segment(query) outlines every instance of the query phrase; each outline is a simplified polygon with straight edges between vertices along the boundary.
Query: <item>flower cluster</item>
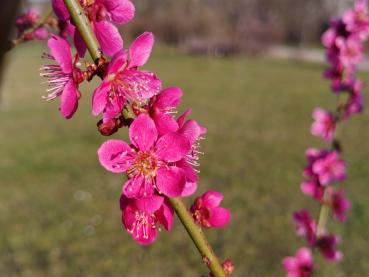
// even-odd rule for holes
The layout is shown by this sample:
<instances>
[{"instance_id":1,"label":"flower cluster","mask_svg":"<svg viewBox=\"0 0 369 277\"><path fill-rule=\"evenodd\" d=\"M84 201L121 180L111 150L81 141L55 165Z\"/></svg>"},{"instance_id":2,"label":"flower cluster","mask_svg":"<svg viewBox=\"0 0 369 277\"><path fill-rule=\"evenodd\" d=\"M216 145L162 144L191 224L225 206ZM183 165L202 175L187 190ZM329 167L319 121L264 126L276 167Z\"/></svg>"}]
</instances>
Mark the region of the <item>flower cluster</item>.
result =
<instances>
[{"instance_id":1,"label":"flower cluster","mask_svg":"<svg viewBox=\"0 0 369 277\"><path fill-rule=\"evenodd\" d=\"M139 244L146 245L154 242L161 225L169 231L173 224L173 209L167 199L177 197L186 197L194 194L198 186L198 172L200 149L200 142L207 130L194 119L187 119L192 110L187 110L180 116L176 116L183 92L179 87L163 88L161 80L153 72L140 69L149 60L154 43L154 34L145 32L136 38L128 49L123 48L123 40L114 24L125 24L134 18L135 8L129 0L79 0L80 4L100 44L103 55L111 59L102 58L96 63L80 62L86 51L86 46L65 5L63 0L53 0L52 4L59 21L60 35L52 35L48 42L50 52L43 57L53 62L41 68L41 75L46 78L49 85L46 101L60 97L60 113L67 119L72 118L76 111L82 94L79 89L80 84L97 76L102 79L92 94L92 115L102 117L98 122L98 129L102 135L110 136L124 126L128 126L129 142L111 139L102 144L98 151L98 157L101 164L105 169L113 173L124 174L127 178L122 187L120 202L123 226ZM223 227L230 219L230 211L218 206L224 197L220 192L209 191L195 201L190 212L196 222L205 227ZM76 53L72 54L72 45L76 46Z\"/></svg>"},{"instance_id":2,"label":"flower cluster","mask_svg":"<svg viewBox=\"0 0 369 277\"><path fill-rule=\"evenodd\" d=\"M350 206L350 202L346 199L344 190L335 188L334 185L345 180L347 176L345 162L341 156L341 145L336 136L337 125L346 120L356 113L360 113L363 109L363 82L357 79L358 66L364 56L364 44L369 37L369 13L367 0L358 0L352 10L347 10L342 17L331 21L330 28L322 35L322 42L326 49L326 56L330 67L325 71L324 76L331 81L331 88L338 98L338 108L333 112L318 108L314 109L312 117L314 121L311 127L311 134L321 138L331 144L330 149L319 149L311 148L306 151L307 165L303 171L304 179L300 187L302 192L320 203L321 209L318 222L315 221L307 210L302 210L294 213L293 218L295 222L297 235L304 237L309 248L300 248L297 252L295 257L288 257L283 260L283 264L287 272L287 276L293 276L306 277L311 276L314 269L312 252L310 249L318 249L324 258L330 261L342 261L343 254L337 250L337 244L341 241L339 236L328 233L325 227L325 215L327 211L331 211L333 218L342 222L346 220L346 213ZM343 97L344 93L348 96Z\"/></svg>"},{"instance_id":3,"label":"flower cluster","mask_svg":"<svg viewBox=\"0 0 369 277\"><path fill-rule=\"evenodd\" d=\"M38 10L34 9L30 9L23 14L17 17L15 24L17 31L16 37L15 41L30 41L35 39L40 40L44 40L48 38L49 32L45 26L47 22L41 22L41 18Z\"/></svg>"}]
</instances>

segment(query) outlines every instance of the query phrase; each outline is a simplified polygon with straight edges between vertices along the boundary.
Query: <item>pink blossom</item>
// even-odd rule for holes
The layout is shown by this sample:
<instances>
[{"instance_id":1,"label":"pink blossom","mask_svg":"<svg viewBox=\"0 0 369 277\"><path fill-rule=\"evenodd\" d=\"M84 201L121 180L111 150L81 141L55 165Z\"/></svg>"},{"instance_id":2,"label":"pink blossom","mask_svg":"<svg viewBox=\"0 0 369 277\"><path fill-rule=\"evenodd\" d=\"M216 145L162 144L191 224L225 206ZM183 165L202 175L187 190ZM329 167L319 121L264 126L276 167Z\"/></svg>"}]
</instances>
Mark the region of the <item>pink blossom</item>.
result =
<instances>
[{"instance_id":1,"label":"pink blossom","mask_svg":"<svg viewBox=\"0 0 369 277\"><path fill-rule=\"evenodd\" d=\"M351 207L350 202L345 196L344 190L338 190L340 191L332 190L331 189L330 194L331 204L333 213L333 217L342 222L346 220L346 214L347 210Z\"/></svg>"},{"instance_id":2,"label":"pink blossom","mask_svg":"<svg viewBox=\"0 0 369 277\"><path fill-rule=\"evenodd\" d=\"M306 195L311 197L319 201L320 201L323 199L324 191L324 187L320 185L320 184L318 181L314 180L308 180L303 182L302 182L300 186L301 191Z\"/></svg>"},{"instance_id":3,"label":"pink blossom","mask_svg":"<svg viewBox=\"0 0 369 277\"><path fill-rule=\"evenodd\" d=\"M179 105L183 93L181 89L177 87L171 87L161 91L158 95L152 98L150 102L149 113L155 122L159 135L162 135L169 132L176 132L179 128L177 121L173 118L172 114L176 113L176 109Z\"/></svg>"},{"instance_id":4,"label":"pink blossom","mask_svg":"<svg viewBox=\"0 0 369 277\"><path fill-rule=\"evenodd\" d=\"M287 272L286 277L308 277L312 276L314 268L313 259L313 257L310 249L306 248L300 248L296 253L295 257L288 257L284 258L282 263L284 267Z\"/></svg>"},{"instance_id":5,"label":"pink blossom","mask_svg":"<svg viewBox=\"0 0 369 277\"><path fill-rule=\"evenodd\" d=\"M26 30L31 28L37 24L40 19L40 15L38 10L33 8L32 8L17 18L15 23L18 30L18 36L19 36L26 31Z\"/></svg>"},{"instance_id":6,"label":"pink blossom","mask_svg":"<svg viewBox=\"0 0 369 277\"><path fill-rule=\"evenodd\" d=\"M159 224L163 225L167 232L171 230L173 223L173 214L174 212L171 206L165 201L163 196L153 195L150 197L139 199L129 199L122 194L120 200L120 204L122 212L122 222L126 229L138 243L142 245L147 245L152 243L155 241L159 228Z\"/></svg>"},{"instance_id":7,"label":"pink blossom","mask_svg":"<svg viewBox=\"0 0 369 277\"><path fill-rule=\"evenodd\" d=\"M46 28L44 27L40 27L38 28L34 31L34 35L37 40L44 40L48 38L49 34Z\"/></svg>"},{"instance_id":8,"label":"pink blossom","mask_svg":"<svg viewBox=\"0 0 369 277\"><path fill-rule=\"evenodd\" d=\"M296 212L293 214L293 218L295 222L296 226L296 231L299 236L304 237L305 237L309 245L310 246L314 246L316 243L316 237L317 225L315 221L312 218L310 214L307 210L303 210Z\"/></svg>"},{"instance_id":9,"label":"pink blossom","mask_svg":"<svg viewBox=\"0 0 369 277\"><path fill-rule=\"evenodd\" d=\"M364 82L357 80L350 91L350 96L348 101L344 109L344 116L343 114L344 119L347 119L354 114L363 112L364 106L364 99L362 91L364 86Z\"/></svg>"},{"instance_id":10,"label":"pink blossom","mask_svg":"<svg viewBox=\"0 0 369 277\"><path fill-rule=\"evenodd\" d=\"M59 96L61 97L60 111L64 117L68 119L71 118L77 109L80 96L78 89L79 84L84 80L83 72L77 67L78 61L78 56L72 61L71 49L67 41L60 37L56 36L52 36L48 41L48 46L51 52L51 55L45 53L44 57L57 62L57 64L51 65L46 65L41 68L42 72L40 75L48 79L49 87L47 90L49 94L47 97L44 97L47 101L52 100Z\"/></svg>"},{"instance_id":11,"label":"pink blossom","mask_svg":"<svg viewBox=\"0 0 369 277\"><path fill-rule=\"evenodd\" d=\"M318 238L317 246L321 253L324 258L330 261L334 261L338 262L342 260L343 256L341 252L336 249L337 248L337 244L341 242L339 236L333 235L329 235L325 234Z\"/></svg>"},{"instance_id":12,"label":"pink blossom","mask_svg":"<svg viewBox=\"0 0 369 277\"><path fill-rule=\"evenodd\" d=\"M192 119L186 120L186 117L190 114L191 110L189 109L183 113L177 120L179 128L177 132L185 136L189 141L191 145L191 149L183 159L177 163L177 166L181 168L185 171L186 175L186 184L185 189L182 194L182 196L187 196L191 195L196 191L198 179L197 172L193 167L199 167L199 155L203 154L200 150L200 141L205 134L207 130L196 121Z\"/></svg>"},{"instance_id":13,"label":"pink blossom","mask_svg":"<svg viewBox=\"0 0 369 277\"><path fill-rule=\"evenodd\" d=\"M339 157L339 153L336 151L326 150L322 150L311 148L306 151L306 155L308 160L308 164L304 171L304 175L309 178L310 181L317 181L320 185L325 186L335 182L343 181L346 177L346 166L344 161Z\"/></svg>"},{"instance_id":14,"label":"pink blossom","mask_svg":"<svg viewBox=\"0 0 369 277\"><path fill-rule=\"evenodd\" d=\"M178 133L170 133L158 138L158 134L154 121L147 115L141 114L134 120L129 129L129 135L132 145L130 146L123 141L117 140L110 140L104 143L98 151L100 163L108 170L115 173L127 172L128 179L123 188L123 193L130 198L141 198L153 195L155 189L160 193L170 197L175 197L180 196L185 186L186 180L185 171L174 164L181 160L189 151L191 146L186 137Z\"/></svg>"},{"instance_id":15,"label":"pink blossom","mask_svg":"<svg viewBox=\"0 0 369 277\"><path fill-rule=\"evenodd\" d=\"M221 193L214 191L208 191L200 197L196 198L194 203L191 207L191 212L195 221L202 226L208 228L212 227L213 228L220 228L227 224L231 218L231 215L228 209L221 207L220 208L220 204L223 199L223 195Z\"/></svg>"},{"instance_id":16,"label":"pink blossom","mask_svg":"<svg viewBox=\"0 0 369 277\"><path fill-rule=\"evenodd\" d=\"M161 81L151 72L137 70L137 67L145 64L150 56L154 41L153 33L145 32L136 39L128 51L121 51L114 55L108 67L106 75L102 83L96 89L93 96L92 107L93 114L97 115L103 112L104 118L114 118L120 114L127 101L133 103L137 102L141 104L159 92L161 87Z\"/></svg>"},{"instance_id":17,"label":"pink blossom","mask_svg":"<svg viewBox=\"0 0 369 277\"><path fill-rule=\"evenodd\" d=\"M348 67L354 65L356 65L362 61L364 56L364 49L363 44L360 38L356 36L352 35L346 39L341 38L337 38L336 43L336 44L340 51L339 56L340 61L344 66Z\"/></svg>"},{"instance_id":18,"label":"pink blossom","mask_svg":"<svg viewBox=\"0 0 369 277\"><path fill-rule=\"evenodd\" d=\"M312 168L313 172L317 175L321 185L325 186L334 182L342 181L346 179L346 167L345 162L339 156L338 152L334 151L331 151L323 157L314 162Z\"/></svg>"},{"instance_id":19,"label":"pink blossom","mask_svg":"<svg viewBox=\"0 0 369 277\"><path fill-rule=\"evenodd\" d=\"M351 32L356 33L360 36L361 39L367 39L369 34L369 20L368 1L366 0L358 0L355 4L354 9L352 10L347 11L343 16L343 21L346 25L347 26L347 30Z\"/></svg>"},{"instance_id":20,"label":"pink blossom","mask_svg":"<svg viewBox=\"0 0 369 277\"><path fill-rule=\"evenodd\" d=\"M92 27L101 46L104 53L111 56L120 51L123 47L123 42L118 29L113 23L120 24L125 24L132 20L134 16L135 10L134 6L130 0L99 0L89 1L79 0L92 25ZM65 21L69 20L70 16L64 4L64 0L53 0L52 2L55 13L59 18ZM74 37L76 46L80 55L83 56L85 52L86 46L77 30Z\"/></svg>"},{"instance_id":21,"label":"pink blossom","mask_svg":"<svg viewBox=\"0 0 369 277\"><path fill-rule=\"evenodd\" d=\"M333 138L335 130L335 119L333 114L324 110L320 108L316 108L313 113L313 119L315 120L311 127L311 133L316 136L322 137L323 139L327 141L331 141Z\"/></svg>"}]
</instances>

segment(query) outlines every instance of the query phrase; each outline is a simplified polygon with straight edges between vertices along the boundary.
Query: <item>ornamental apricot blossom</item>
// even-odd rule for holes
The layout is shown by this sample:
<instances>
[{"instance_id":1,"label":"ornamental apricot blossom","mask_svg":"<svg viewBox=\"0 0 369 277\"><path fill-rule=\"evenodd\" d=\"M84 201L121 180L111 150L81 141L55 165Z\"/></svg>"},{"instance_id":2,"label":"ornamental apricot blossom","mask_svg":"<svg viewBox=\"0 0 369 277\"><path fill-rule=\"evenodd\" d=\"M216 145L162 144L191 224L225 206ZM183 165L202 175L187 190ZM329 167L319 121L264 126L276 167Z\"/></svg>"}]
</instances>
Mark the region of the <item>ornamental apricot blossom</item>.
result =
<instances>
[{"instance_id":1,"label":"ornamental apricot blossom","mask_svg":"<svg viewBox=\"0 0 369 277\"><path fill-rule=\"evenodd\" d=\"M121 24L125 24L133 19L135 12L135 8L131 1L127 0L80 0L80 3L91 23L94 32L101 46L103 52L108 55L112 56L123 48L123 40L117 27L112 23ZM52 0L53 9L59 18L64 21L70 21L70 16L63 0ZM86 46L79 32L75 28L74 37L74 42L80 56L83 57L86 51Z\"/></svg>"},{"instance_id":2,"label":"ornamental apricot blossom","mask_svg":"<svg viewBox=\"0 0 369 277\"><path fill-rule=\"evenodd\" d=\"M311 128L311 132L314 136L318 136L323 138L324 140L328 141L332 141L335 130L335 119L333 114L320 108L316 108L313 112L313 119L315 120Z\"/></svg>"},{"instance_id":3,"label":"ornamental apricot blossom","mask_svg":"<svg viewBox=\"0 0 369 277\"><path fill-rule=\"evenodd\" d=\"M124 106L127 102L134 103L143 103L158 93L161 88L161 82L152 72L137 70L137 67L144 65L147 61L150 55L154 42L154 38L153 33L145 32L134 41L128 51L122 50L114 55L108 67L105 78L102 82L96 89L93 95L92 106L92 111L95 116L103 112L103 118L110 119L114 118L120 114Z\"/></svg>"},{"instance_id":4,"label":"ornamental apricot blossom","mask_svg":"<svg viewBox=\"0 0 369 277\"><path fill-rule=\"evenodd\" d=\"M79 84L84 80L83 72L78 67L78 56L77 54L73 60L71 53L71 49L67 41L60 37L54 35L48 40L48 44L51 54L45 54L44 57L57 62L57 64L49 65L44 65L41 69L41 76L46 78L49 85L47 90L49 94L44 98L48 101L52 100L60 96L61 98L60 111L64 117L68 119L71 118L76 111L78 106L78 100L80 97L80 93L78 89Z\"/></svg>"},{"instance_id":5,"label":"ornamental apricot blossom","mask_svg":"<svg viewBox=\"0 0 369 277\"><path fill-rule=\"evenodd\" d=\"M138 243L142 245L147 245L154 242L158 233L160 223L167 231L171 230L173 223L173 209L162 196L154 195L140 199L131 199L122 194L120 201L120 205L122 213L122 222L126 229Z\"/></svg>"},{"instance_id":6,"label":"ornamental apricot blossom","mask_svg":"<svg viewBox=\"0 0 369 277\"><path fill-rule=\"evenodd\" d=\"M184 189L186 182L186 175L183 169L174 164L181 160L189 151L191 146L188 140L182 135L175 132L166 134L162 137L158 137L158 133L154 121L147 115L142 114L136 118L129 128L129 136L132 144L131 146L123 141L117 140L110 140L104 143L100 148L98 152L100 163L108 170L115 173L121 173L126 172L128 179L123 188L123 193L130 198L141 198L153 195L156 189L161 194L171 197L176 197L180 196Z\"/></svg>"},{"instance_id":7,"label":"ornamental apricot blossom","mask_svg":"<svg viewBox=\"0 0 369 277\"><path fill-rule=\"evenodd\" d=\"M310 249L306 248L299 248L294 257L287 257L283 259L283 265L285 269L287 272L286 277L308 277L312 276L314 269L313 257Z\"/></svg>"},{"instance_id":8,"label":"ornamental apricot blossom","mask_svg":"<svg viewBox=\"0 0 369 277\"><path fill-rule=\"evenodd\" d=\"M213 228L221 228L227 224L231 220L231 215L228 209L221 207L220 208L220 204L223 199L223 195L219 192L213 191L208 191L200 197L196 198L194 203L191 207L191 212L195 221L202 226L208 228L212 227Z\"/></svg>"}]
</instances>

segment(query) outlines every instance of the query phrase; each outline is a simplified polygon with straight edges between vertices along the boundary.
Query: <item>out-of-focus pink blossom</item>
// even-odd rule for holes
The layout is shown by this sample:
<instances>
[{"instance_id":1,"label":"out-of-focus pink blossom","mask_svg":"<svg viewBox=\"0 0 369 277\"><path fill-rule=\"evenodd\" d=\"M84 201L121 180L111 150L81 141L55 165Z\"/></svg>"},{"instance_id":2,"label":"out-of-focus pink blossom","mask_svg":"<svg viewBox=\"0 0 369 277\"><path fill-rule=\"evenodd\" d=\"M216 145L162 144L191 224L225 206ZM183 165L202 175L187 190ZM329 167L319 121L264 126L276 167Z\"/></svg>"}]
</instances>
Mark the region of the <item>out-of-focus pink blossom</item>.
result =
<instances>
[{"instance_id":1,"label":"out-of-focus pink blossom","mask_svg":"<svg viewBox=\"0 0 369 277\"><path fill-rule=\"evenodd\" d=\"M221 193L214 191L209 191L205 193L200 197L196 198L194 203L191 207L191 212L195 221L202 226L208 228L220 228L227 224L231 218L231 215L228 209L221 207L220 208L220 204L223 199L223 195Z\"/></svg>"},{"instance_id":2,"label":"out-of-focus pink blossom","mask_svg":"<svg viewBox=\"0 0 369 277\"><path fill-rule=\"evenodd\" d=\"M310 214L307 210L303 210L296 212L293 214L293 218L295 222L296 226L296 231L299 236L305 237L309 245L310 246L314 246L316 243L316 237L317 225L315 221L312 218Z\"/></svg>"},{"instance_id":3,"label":"out-of-focus pink blossom","mask_svg":"<svg viewBox=\"0 0 369 277\"><path fill-rule=\"evenodd\" d=\"M346 214L347 210L351 207L350 202L345 196L344 190L339 190L337 191L332 189L331 191L330 189L330 199L333 215L333 217L343 222L344 221L346 220Z\"/></svg>"},{"instance_id":4,"label":"out-of-focus pink blossom","mask_svg":"<svg viewBox=\"0 0 369 277\"><path fill-rule=\"evenodd\" d=\"M313 113L313 117L314 121L311 127L311 133L315 136L321 137L325 140L328 141L332 141L334 135L335 129L335 119L333 114L320 108L316 108Z\"/></svg>"},{"instance_id":5,"label":"out-of-focus pink blossom","mask_svg":"<svg viewBox=\"0 0 369 277\"><path fill-rule=\"evenodd\" d=\"M358 0L355 4L354 9L350 10L347 11L343 16L343 21L346 25L347 30L350 32L355 33L359 35L361 39L367 39L369 35L369 20L368 1L366 0Z\"/></svg>"},{"instance_id":6,"label":"out-of-focus pink blossom","mask_svg":"<svg viewBox=\"0 0 369 277\"><path fill-rule=\"evenodd\" d=\"M284 267L287 272L286 277L311 277L313 273L314 268L313 257L310 249L306 248L299 248L294 257L288 257L284 258L282 263Z\"/></svg>"},{"instance_id":7,"label":"out-of-focus pink blossom","mask_svg":"<svg viewBox=\"0 0 369 277\"><path fill-rule=\"evenodd\" d=\"M337 246L340 242L340 237L335 235L329 235L325 234L321 236L320 236L317 243L317 246L321 253L324 258L330 261L338 262L342 260L343 256L341 252L337 250Z\"/></svg>"},{"instance_id":8,"label":"out-of-focus pink blossom","mask_svg":"<svg viewBox=\"0 0 369 277\"><path fill-rule=\"evenodd\" d=\"M308 181L303 181L300 186L301 191L306 195L311 197L319 201L322 201L324 193L324 187L320 185L318 181L314 180L306 180Z\"/></svg>"},{"instance_id":9,"label":"out-of-focus pink blossom","mask_svg":"<svg viewBox=\"0 0 369 277\"><path fill-rule=\"evenodd\" d=\"M338 152L334 151L330 151L328 154L314 162L312 169L313 171L318 177L320 184L324 186L337 182L342 181L346 179L346 167L345 162L339 156Z\"/></svg>"}]
</instances>

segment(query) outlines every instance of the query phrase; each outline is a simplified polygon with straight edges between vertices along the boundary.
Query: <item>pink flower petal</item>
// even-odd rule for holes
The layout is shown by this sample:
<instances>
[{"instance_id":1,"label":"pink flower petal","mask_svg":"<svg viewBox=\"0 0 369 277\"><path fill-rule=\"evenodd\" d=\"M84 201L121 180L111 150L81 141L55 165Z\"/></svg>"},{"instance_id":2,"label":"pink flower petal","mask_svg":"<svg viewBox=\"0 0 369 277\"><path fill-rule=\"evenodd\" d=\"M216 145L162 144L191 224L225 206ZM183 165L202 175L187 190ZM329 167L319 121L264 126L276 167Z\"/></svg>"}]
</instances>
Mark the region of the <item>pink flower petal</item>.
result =
<instances>
[{"instance_id":1,"label":"pink flower petal","mask_svg":"<svg viewBox=\"0 0 369 277\"><path fill-rule=\"evenodd\" d=\"M191 147L190 143L185 137L180 134L176 133L168 133L159 139L156 144L156 153L158 157L168 162L175 162L180 160L190 151Z\"/></svg>"},{"instance_id":2,"label":"pink flower petal","mask_svg":"<svg viewBox=\"0 0 369 277\"><path fill-rule=\"evenodd\" d=\"M84 57L87 49L86 45L81 35L77 29L75 27L74 32L74 38L73 36L75 46L77 50L78 54L80 57Z\"/></svg>"},{"instance_id":3,"label":"pink flower petal","mask_svg":"<svg viewBox=\"0 0 369 277\"><path fill-rule=\"evenodd\" d=\"M122 69L127 62L128 56L128 52L122 49L123 50L121 50L115 53L110 62L108 68L107 75L109 78L109 74L115 74Z\"/></svg>"},{"instance_id":4,"label":"pink flower petal","mask_svg":"<svg viewBox=\"0 0 369 277\"><path fill-rule=\"evenodd\" d=\"M102 166L109 171L116 173L120 173L125 172L132 166L134 159L133 161L132 149L128 144L123 141L119 140L109 140L102 144L98 151L99 160Z\"/></svg>"},{"instance_id":5,"label":"pink flower petal","mask_svg":"<svg viewBox=\"0 0 369 277\"><path fill-rule=\"evenodd\" d=\"M165 110L171 108L175 108L179 106L181 98L183 94L182 90L180 88L176 87L172 87L165 89L159 93L155 101L154 107L157 109L161 110Z\"/></svg>"},{"instance_id":6,"label":"pink flower petal","mask_svg":"<svg viewBox=\"0 0 369 277\"><path fill-rule=\"evenodd\" d=\"M137 67L141 66L145 64L149 58L153 47L154 41L154 35L150 32L145 32L135 39L131 46L129 50L130 60L129 66L130 68Z\"/></svg>"},{"instance_id":7,"label":"pink flower petal","mask_svg":"<svg viewBox=\"0 0 369 277\"><path fill-rule=\"evenodd\" d=\"M115 23L120 24L125 24L132 20L134 17L135 12L135 8L131 1L125 0L102 0L104 1L104 5L109 13L112 21Z\"/></svg>"},{"instance_id":8,"label":"pink flower petal","mask_svg":"<svg viewBox=\"0 0 369 277\"><path fill-rule=\"evenodd\" d=\"M114 25L107 21L102 20L104 21L94 22L94 30L97 38L101 46L103 53L108 54L106 55L112 56L123 48L123 40L120 34L118 29Z\"/></svg>"},{"instance_id":9,"label":"pink flower petal","mask_svg":"<svg viewBox=\"0 0 369 277\"><path fill-rule=\"evenodd\" d=\"M154 213L160 209L163 204L164 200L164 197L159 196L155 195L150 196L152 197L146 197L139 199L138 199L135 201L137 208L149 214Z\"/></svg>"},{"instance_id":10,"label":"pink flower petal","mask_svg":"<svg viewBox=\"0 0 369 277\"><path fill-rule=\"evenodd\" d=\"M60 66L62 68L63 72L68 74L71 73L73 68L72 63L72 58L70 46L66 40L60 37L53 35L48 41L48 46L51 52L51 54L55 59Z\"/></svg>"},{"instance_id":11,"label":"pink flower petal","mask_svg":"<svg viewBox=\"0 0 369 277\"><path fill-rule=\"evenodd\" d=\"M61 98L60 110L62 114L66 119L70 119L76 111L78 107L78 101L77 90L76 85L75 85L73 80L70 80L66 85L62 93Z\"/></svg>"},{"instance_id":12,"label":"pink flower petal","mask_svg":"<svg viewBox=\"0 0 369 277\"><path fill-rule=\"evenodd\" d=\"M155 215L157 219L164 227L167 231L170 231L172 229L173 223L173 217L174 211L173 209L167 201L165 200L161 208L155 214Z\"/></svg>"},{"instance_id":13,"label":"pink flower petal","mask_svg":"<svg viewBox=\"0 0 369 277\"><path fill-rule=\"evenodd\" d=\"M158 136L156 127L154 121L147 115L141 114L134 120L129 129L129 136L131 141L138 149L142 151L146 151L150 149L154 144Z\"/></svg>"},{"instance_id":14,"label":"pink flower petal","mask_svg":"<svg viewBox=\"0 0 369 277\"><path fill-rule=\"evenodd\" d=\"M176 197L180 196L184 188L186 182L184 172L180 169L176 167L169 167L168 169L166 168L162 168L158 170L156 180L156 185L159 192L169 197Z\"/></svg>"},{"instance_id":15,"label":"pink flower petal","mask_svg":"<svg viewBox=\"0 0 369 277\"><path fill-rule=\"evenodd\" d=\"M201 135L201 127L195 120L189 119L191 120L186 121L181 128L180 127L179 133L183 134L189 141L192 146L200 137Z\"/></svg>"},{"instance_id":16,"label":"pink flower petal","mask_svg":"<svg viewBox=\"0 0 369 277\"><path fill-rule=\"evenodd\" d=\"M171 116L172 115L162 113L158 113L154 118L155 124L157 128L159 136L163 136L165 134L175 132L179 129L177 121Z\"/></svg>"},{"instance_id":17,"label":"pink flower petal","mask_svg":"<svg viewBox=\"0 0 369 277\"><path fill-rule=\"evenodd\" d=\"M70 15L65 5L63 0L52 0L52 5L54 12L58 18L64 21L68 20L70 17Z\"/></svg>"},{"instance_id":18,"label":"pink flower petal","mask_svg":"<svg viewBox=\"0 0 369 277\"><path fill-rule=\"evenodd\" d=\"M96 116L103 112L107 104L108 96L108 94L111 88L109 83L105 81L103 81L95 90L93 95L92 102L92 114Z\"/></svg>"},{"instance_id":19,"label":"pink flower petal","mask_svg":"<svg viewBox=\"0 0 369 277\"><path fill-rule=\"evenodd\" d=\"M203 205L208 208L214 208L219 206L224 197L220 192L214 191L207 191L202 197L203 201Z\"/></svg>"},{"instance_id":20,"label":"pink flower petal","mask_svg":"<svg viewBox=\"0 0 369 277\"><path fill-rule=\"evenodd\" d=\"M123 186L122 192L129 198L133 198L140 199L138 198L148 197L152 196L154 192L154 188L151 182L145 179L145 177L141 175L137 175L127 180Z\"/></svg>"},{"instance_id":21,"label":"pink flower petal","mask_svg":"<svg viewBox=\"0 0 369 277\"><path fill-rule=\"evenodd\" d=\"M217 207L210 210L211 212L208 221L211 225L212 227L216 228L220 228L227 224L230 220L231 219L231 215L228 209L221 207Z\"/></svg>"},{"instance_id":22,"label":"pink flower petal","mask_svg":"<svg viewBox=\"0 0 369 277\"><path fill-rule=\"evenodd\" d=\"M185 186L182 193L181 192L181 197L188 197L192 195L196 192L198 186L197 182L186 182Z\"/></svg>"}]
</instances>

